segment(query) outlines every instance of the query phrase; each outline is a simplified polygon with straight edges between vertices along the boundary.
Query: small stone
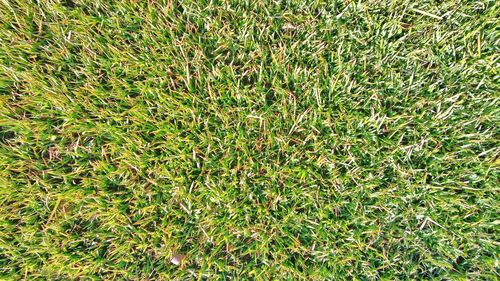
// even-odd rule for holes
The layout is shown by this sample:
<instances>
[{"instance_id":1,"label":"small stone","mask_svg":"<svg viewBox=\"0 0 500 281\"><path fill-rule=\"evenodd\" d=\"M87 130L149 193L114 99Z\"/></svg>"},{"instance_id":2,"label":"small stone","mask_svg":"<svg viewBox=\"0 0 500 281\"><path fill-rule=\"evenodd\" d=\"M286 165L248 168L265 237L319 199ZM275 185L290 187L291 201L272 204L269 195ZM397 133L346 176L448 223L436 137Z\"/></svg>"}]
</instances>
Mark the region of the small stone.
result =
<instances>
[{"instance_id":1,"label":"small stone","mask_svg":"<svg viewBox=\"0 0 500 281\"><path fill-rule=\"evenodd\" d=\"M186 256L182 254L173 254L172 258L171 258L170 262L176 265L180 265L182 261Z\"/></svg>"}]
</instances>

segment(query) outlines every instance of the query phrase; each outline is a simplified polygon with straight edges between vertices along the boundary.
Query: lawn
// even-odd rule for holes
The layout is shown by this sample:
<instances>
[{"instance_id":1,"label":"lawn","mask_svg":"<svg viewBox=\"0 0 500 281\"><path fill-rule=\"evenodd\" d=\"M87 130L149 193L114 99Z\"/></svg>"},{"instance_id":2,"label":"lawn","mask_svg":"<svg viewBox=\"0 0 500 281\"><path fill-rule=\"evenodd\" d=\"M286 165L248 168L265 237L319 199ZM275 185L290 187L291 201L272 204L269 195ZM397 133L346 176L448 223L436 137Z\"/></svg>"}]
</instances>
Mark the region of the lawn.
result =
<instances>
[{"instance_id":1,"label":"lawn","mask_svg":"<svg viewBox=\"0 0 500 281\"><path fill-rule=\"evenodd\" d=\"M496 280L500 279L500 162L499 27L500 1L413 1L205 0L167 1L1 0L0 13L0 279L5 280Z\"/></svg>"}]
</instances>

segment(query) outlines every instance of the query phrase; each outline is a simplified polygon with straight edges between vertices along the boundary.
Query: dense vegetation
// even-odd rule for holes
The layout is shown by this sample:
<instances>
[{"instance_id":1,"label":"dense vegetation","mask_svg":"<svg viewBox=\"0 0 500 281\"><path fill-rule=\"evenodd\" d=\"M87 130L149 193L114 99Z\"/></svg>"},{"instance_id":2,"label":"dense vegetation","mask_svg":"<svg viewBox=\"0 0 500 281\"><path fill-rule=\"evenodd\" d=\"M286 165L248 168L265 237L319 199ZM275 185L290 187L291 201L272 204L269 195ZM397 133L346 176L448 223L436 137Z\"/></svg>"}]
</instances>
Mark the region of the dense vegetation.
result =
<instances>
[{"instance_id":1,"label":"dense vegetation","mask_svg":"<svg viewBox=\"0 0 500 281\"><path fill-rule=\"evenodd\" d=\"M500 11L498 1L305 1L301 0L261 1L190 0L184 1L53 1L3 0L0 4L0 279L37 279L217 280L234 279L318 280L499 279L499 173L498 16Z\"/></svg>"}]
</instances>

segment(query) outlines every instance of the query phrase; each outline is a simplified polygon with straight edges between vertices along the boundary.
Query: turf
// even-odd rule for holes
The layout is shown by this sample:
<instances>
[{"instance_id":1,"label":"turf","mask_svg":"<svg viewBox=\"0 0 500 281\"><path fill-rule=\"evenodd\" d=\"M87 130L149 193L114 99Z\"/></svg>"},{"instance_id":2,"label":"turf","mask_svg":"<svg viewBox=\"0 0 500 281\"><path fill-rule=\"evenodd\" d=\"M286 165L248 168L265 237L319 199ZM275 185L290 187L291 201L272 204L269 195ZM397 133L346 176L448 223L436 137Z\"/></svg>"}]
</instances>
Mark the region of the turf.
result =
<instances>
[{"instance_id":1,"label":"turf","mask_svg":"<svg viewBox=\"0 0 500 281\"><path fill-rule=\"evenodd\" d=\"M499 182L499 5L497 1L309 1L297 0L275 1L54 1L2 0L0 10L0 279L59 280L302 280L498 280L500 251Z\"/></svg>"}]
</instances>

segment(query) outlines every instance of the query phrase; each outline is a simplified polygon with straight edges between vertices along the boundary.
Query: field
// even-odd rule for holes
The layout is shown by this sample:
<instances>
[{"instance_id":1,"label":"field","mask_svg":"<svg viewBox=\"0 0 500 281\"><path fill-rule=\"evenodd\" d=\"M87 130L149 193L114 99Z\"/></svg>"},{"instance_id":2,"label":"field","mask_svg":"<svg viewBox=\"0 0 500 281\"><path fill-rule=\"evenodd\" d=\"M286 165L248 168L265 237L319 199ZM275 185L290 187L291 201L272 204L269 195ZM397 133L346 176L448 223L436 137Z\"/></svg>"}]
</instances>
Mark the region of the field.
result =
<instances>
[{"instance_id":1,"label":"field","mask_svg":"<svg viewBox=\"0 0 500 281\"><path fill-rule=\"evenodd\" d=\"M459 280L498 280L500 276L500 198L499 25L500 5L498 1L404 1L216 0L154 1L1 0L0 13L0 280Z\"/></svg>"}]
</instances>

